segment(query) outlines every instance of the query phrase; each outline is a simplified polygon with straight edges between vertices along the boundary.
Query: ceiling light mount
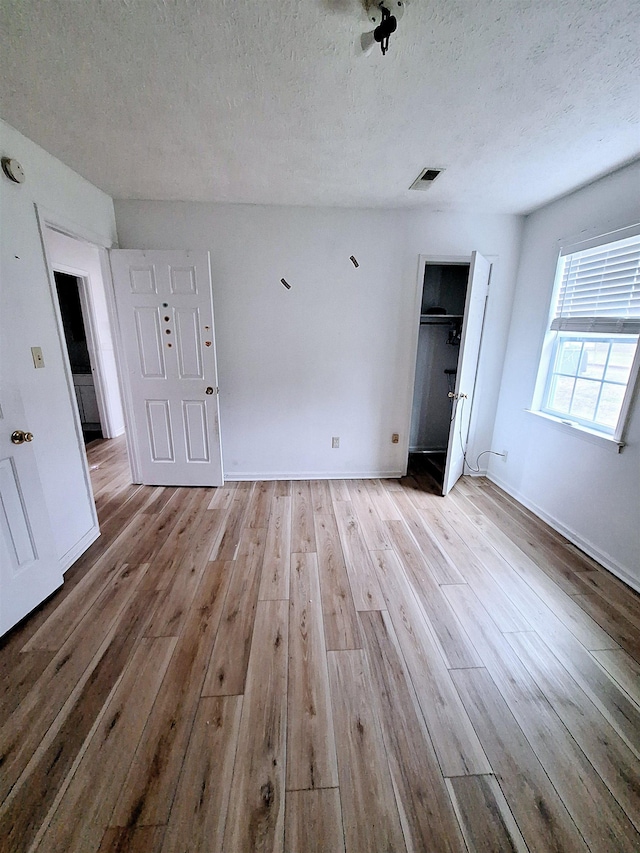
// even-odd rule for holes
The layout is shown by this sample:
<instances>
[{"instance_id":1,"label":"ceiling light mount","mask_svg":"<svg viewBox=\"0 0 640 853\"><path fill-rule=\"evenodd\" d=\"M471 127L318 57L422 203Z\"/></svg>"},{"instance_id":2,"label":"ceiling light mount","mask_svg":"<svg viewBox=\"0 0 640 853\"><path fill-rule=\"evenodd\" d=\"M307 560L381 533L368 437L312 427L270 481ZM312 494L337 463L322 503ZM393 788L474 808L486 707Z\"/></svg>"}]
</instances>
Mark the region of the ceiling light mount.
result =
<instances>
[{"instance_id":1,"label":"ceiling light mount","mask_svg":"<svg viewBox=\"0 0 640 853\"><path fill-rule=\"evenodd\" d=\"M362 52L366 55L370 54L376 43L380 44L381 51L384 56L389 48L389 38L397 29L397 25L404 12L405 0L361 0L369 23L374 25L374 30L363 33L360 40Z\"/></svg>"}]
</instances>

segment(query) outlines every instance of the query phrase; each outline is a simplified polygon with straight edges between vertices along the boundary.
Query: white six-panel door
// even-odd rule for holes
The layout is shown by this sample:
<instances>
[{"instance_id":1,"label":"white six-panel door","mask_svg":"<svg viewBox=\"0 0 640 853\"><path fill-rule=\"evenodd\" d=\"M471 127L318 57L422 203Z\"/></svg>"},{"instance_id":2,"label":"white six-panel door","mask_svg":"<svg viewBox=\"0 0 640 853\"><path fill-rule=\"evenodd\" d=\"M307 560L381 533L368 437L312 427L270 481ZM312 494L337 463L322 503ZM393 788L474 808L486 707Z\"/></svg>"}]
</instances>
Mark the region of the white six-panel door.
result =
<instances>
[{"instance_id":1,"label":"white six-panel door","mask_svg":"<svg viewBox=\"0 0 640 853\"><path fill-rule=\"evenodd\" d=\"M211 278L209 253L204 251L111 250L110 255L120 340L125 405L128 415L127 436L139 481L148 485L217 486L223 483Z\"/></svg>"},{"instance_id":2,"label":"white six-panel door","mask_svg":"<svg viewBox=\"0 0 640 853\"><path fill-rule=\"evenodd\" d=\"M54 543L34 452L39 435L31 435L18 389L5 374L2 378L0 401L0 636L32 610L62 584L63 578L55 552ZM29 441L22 436L15 437L22 443L12 443L13 432L25 433ZM3 356L11 355L4 351Z\"/></svg>"},{"instance_id":3,"label":"white six-panel door","mask_svg":"<svg viewBox=\"0 0 640 853\"><path fill-rule=\"evenodd\" d=\"M464 460L469 430L485 311L491 268L491 264L485 257L474 251L472 255L466 299L453 405L453 414L450 426L443 486L443 495L447 494L463 473L465 464Z\"/></svg>"}]
</instances>

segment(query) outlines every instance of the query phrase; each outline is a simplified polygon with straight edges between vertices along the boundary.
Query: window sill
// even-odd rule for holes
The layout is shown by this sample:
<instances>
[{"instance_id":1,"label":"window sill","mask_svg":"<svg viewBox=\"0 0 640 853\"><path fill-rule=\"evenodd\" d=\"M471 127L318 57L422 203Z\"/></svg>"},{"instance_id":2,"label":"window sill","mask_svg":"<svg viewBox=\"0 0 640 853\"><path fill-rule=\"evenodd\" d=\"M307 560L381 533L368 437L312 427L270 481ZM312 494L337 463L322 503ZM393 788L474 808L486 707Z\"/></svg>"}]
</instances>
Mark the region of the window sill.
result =
<instances>
[{"instance_id":1,"label":"window sill","mask_svg":"<svg viewBox=\"0 0 640 853\"><path fill-rule=\"evenodd\" d=\"M621 453L625 445L623 441L588 429L578 424L567 421L542 412L530 409L524 409L530 414L542 419L562 432L568 435L572 435L589 442L615 451Z\"/></svg>"}]
</instances>

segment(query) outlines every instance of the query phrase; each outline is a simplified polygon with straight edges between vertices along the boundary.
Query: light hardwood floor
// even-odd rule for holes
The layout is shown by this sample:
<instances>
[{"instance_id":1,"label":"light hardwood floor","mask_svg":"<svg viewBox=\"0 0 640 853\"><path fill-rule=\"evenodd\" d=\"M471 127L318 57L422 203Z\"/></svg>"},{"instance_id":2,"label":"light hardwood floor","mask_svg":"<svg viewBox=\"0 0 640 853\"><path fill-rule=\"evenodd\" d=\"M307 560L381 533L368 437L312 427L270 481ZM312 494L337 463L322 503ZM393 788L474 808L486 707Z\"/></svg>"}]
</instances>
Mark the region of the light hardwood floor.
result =
<instances>
[{"instance_id":1,"label":"light hardwood floor","mask_svg":"<svg viewBox=\"0 0 640 853\"><path fill-rule=\"evenodd\" d=\"M218 489L132 487L121 440L93 443L88 453L103 535L67 574L63 588L1 641L0 851L20 852L243 853L335 853L556 851L622 853L640 850L640 597L486 480L464 478L447 498L437 497L427 479L229 483Z\"/></svg>"}]
</instances>

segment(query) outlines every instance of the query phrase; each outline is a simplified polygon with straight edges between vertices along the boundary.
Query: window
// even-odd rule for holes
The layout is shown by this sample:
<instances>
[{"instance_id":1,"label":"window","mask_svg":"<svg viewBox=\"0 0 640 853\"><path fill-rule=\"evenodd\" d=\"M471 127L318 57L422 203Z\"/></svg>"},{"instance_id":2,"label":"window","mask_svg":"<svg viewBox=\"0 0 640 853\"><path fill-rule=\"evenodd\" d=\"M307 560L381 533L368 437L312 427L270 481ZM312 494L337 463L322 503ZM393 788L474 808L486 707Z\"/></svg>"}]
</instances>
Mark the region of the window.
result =
<instances>
[{"instance_id":1,"label":"window","mask_svg":"<svg viewBox=\"0 0 640 853\"><path fill-rule=\"evenodd\" d=\"M562 250L558 264L554 303L538 379L539 397L538 411L588 431L620 439L638 368L638 341L640 334L640 233L627 238L605 243L595 241L579 251Z\"/></svg>"}]
</instances>

